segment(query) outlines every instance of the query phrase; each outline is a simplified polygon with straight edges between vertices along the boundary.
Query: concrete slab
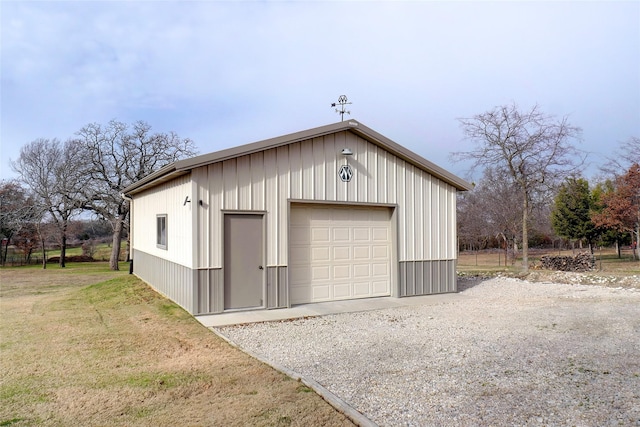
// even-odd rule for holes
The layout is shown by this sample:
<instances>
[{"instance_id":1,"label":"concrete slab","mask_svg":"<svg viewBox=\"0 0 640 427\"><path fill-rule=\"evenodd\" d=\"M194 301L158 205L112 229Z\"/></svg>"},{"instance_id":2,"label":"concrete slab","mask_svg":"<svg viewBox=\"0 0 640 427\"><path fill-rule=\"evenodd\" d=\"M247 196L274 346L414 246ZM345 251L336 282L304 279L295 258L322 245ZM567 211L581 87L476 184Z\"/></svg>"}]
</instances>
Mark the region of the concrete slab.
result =
<instances>
[{"instance_id":1,"label":"concrete slab","mask_svg":"<svg viewBox=\"0 0 640 427\"><path fill-rule=\"evenodd\" d=\"M434 305L456 301L466 297L458 293L441 294L400 298L390 297L384 297L348 300L296 305L290 308L265 310L236 311L210 315L201 315L195 316L198 321L208 328L250 323L277 321L342 313L376 310L397 307L423 305Z\"/></svg>"}]
</instances>

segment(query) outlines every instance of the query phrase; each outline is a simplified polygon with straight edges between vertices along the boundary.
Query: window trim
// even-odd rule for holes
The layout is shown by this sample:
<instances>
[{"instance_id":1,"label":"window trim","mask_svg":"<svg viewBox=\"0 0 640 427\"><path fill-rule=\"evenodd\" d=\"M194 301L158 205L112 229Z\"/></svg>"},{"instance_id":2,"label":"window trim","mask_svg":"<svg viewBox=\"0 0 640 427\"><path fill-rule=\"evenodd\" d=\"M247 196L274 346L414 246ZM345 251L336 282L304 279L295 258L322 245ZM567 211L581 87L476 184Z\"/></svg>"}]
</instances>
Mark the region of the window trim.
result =
<instances>
[{"instance_id":1,"label":"window trim","mask_svg":"<svg viewBox=\"0 0 640 427\"><path fill-rule=\"evenodd\" d=\"M167 225L168 223L167 214L156 214L156 247L162 249L167 250L168 244ZM163 224L164 228L161 228Z\"/></svg>"}]
</instances>

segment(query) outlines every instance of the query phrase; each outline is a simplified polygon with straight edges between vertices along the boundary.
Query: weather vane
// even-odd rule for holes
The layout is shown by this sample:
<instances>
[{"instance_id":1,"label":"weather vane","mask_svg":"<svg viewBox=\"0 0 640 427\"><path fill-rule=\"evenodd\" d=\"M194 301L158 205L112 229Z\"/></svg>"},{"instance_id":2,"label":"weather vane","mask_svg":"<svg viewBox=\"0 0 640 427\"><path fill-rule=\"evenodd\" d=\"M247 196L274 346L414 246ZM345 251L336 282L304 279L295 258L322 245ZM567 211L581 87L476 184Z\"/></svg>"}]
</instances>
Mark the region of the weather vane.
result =
<instances>
[{"instance_id":1,"label":"weather vane","mask_svg":"<svg viewBox=\"0 0 640 427\"><path fill-rule=\"evenodd\" d=\"M331 106L335 108L335 111L341 115L341 121L343 121L345 113L350 114L350 111L345 111L345 106L349 104L349 105L353 103L349 102L346 95L341 95L338 99L338 103L332 103ZM338 106L336 105L340 105L340 109L334 107Z\"/></svg>"}]
</instances>

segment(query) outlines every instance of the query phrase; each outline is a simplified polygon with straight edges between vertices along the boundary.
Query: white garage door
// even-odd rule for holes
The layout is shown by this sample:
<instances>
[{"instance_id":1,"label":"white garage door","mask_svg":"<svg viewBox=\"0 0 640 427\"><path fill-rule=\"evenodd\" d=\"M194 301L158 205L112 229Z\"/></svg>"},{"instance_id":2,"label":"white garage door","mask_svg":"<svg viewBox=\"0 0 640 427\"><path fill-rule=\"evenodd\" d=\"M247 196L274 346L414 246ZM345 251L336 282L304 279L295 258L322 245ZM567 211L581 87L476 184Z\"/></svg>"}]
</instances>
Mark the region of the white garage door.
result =
<instances>
[{"instance_id":1,"label":"white garage door","mask_svg":"<svg viewBox=\"0 0 640 427\"><path fill-rule=\"evenodd\" d=\"M390 295L391 255L392 242L390 214L390 208L344 206L346 207L292 206L290 222L289 276L290 282L290 298L292 304L373 297Z\"/></svg>"}]
</instances>

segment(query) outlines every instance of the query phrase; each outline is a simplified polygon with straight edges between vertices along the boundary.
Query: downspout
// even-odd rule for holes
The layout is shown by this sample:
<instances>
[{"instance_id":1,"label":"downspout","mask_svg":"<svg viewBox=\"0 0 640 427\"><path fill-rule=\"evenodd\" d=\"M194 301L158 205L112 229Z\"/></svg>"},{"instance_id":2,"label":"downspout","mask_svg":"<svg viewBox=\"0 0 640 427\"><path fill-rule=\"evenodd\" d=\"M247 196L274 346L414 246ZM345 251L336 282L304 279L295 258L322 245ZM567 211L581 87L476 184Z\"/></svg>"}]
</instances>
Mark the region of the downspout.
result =
<instances>
[{"instance_id":1,"label":"downspout","mask_svg":"<svg viewBox=\"0 0 640 427\"><path fill-rule=\"evenodd\" d=\"M129 266L129 274L133 274L133 265L134 263L132 250L133 246L133 211L134 207L133 202L133 198L128 196L121 192L121 197L126 200L130 203L129 212L129 237L128 235L129 241L129 257L130 261Z\"/></svg>"}]
</instances>

